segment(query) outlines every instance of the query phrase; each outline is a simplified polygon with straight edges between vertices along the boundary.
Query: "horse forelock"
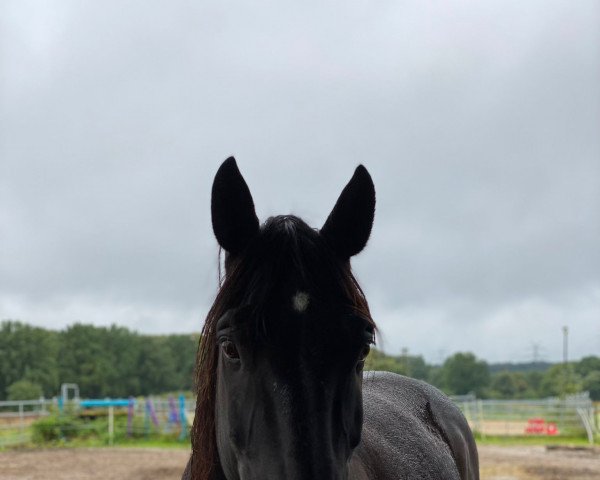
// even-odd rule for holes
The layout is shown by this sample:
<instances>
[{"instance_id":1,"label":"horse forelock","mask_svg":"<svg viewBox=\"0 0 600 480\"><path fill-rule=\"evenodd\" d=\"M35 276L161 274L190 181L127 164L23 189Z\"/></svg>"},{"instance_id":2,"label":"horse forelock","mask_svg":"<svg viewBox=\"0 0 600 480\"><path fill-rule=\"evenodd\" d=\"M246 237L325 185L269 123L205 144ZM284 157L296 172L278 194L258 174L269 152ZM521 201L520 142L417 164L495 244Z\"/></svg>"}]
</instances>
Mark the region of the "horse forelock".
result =
<instances>
[{"instance_id":1,"label":"horse forelock","mask_svg":"<svg viewBox=\"0 0 600 480\"><path fill-rule=\"evenodd\" d=\"M262 226L260 232L241 257L229 265L214 302L207 315L198 349L196 375L197 399L194 423L192 429L192 480L215 480L224 478L219 462L216 444L215 415L215 403L218 356L216 337L216 326L218 321L229 309L249 305L254 313L250 316L256 323L253 327L257 332L266 330L266 312L274 302L280 301L281 287L290 282L299 283L322 297L334 295L338 301L366 320L375 328L364 293L351 271L350 264L339 260L316 231L298 217L288 215L269 218Z\"/></svg>"}]
</instances>

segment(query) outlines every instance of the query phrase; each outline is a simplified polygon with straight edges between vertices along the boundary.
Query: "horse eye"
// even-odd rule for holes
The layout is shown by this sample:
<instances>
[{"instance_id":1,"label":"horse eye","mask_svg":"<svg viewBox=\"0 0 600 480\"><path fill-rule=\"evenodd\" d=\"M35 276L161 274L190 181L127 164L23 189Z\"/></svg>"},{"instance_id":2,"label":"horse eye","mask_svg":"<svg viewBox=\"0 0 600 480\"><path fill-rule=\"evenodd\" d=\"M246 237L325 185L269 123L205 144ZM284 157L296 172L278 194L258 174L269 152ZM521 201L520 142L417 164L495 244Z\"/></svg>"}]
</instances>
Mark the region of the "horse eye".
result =
<instances>
[{"instance_id":1,"label":"horse eye","mask_svg":"<svg viewBox=\"0 0 600 480\"><path fill-rule=\"evenodd\" d=\"M224 353L228 358L233 359L239 359L239 353L235 345L232 341L225 341L221 343L221 347Z\"/></svg>"},{"instance_id":2,"label":"horse eye","mask_svg":"<svg viewBox=\"0 0 600 480\"><path fill-rule=\"evenodd\" d=\"M360 360L364 362L364 361L370 352L370 345L365 345L361 351L360 358Z\"/></svg>"},{"instance_id":3,"label":"horse eye","mask_svg":"<svg viewBox=\"0 0 600 480\"><path fill-rule=\"evenodd\" d=\"M356 370L358 374L359 373L364 369L366 357L367 357L370 351L370 347L369 345L365 345L361 351L359 358L359 360L356 366Z\"/></svg>"}]
</instances>

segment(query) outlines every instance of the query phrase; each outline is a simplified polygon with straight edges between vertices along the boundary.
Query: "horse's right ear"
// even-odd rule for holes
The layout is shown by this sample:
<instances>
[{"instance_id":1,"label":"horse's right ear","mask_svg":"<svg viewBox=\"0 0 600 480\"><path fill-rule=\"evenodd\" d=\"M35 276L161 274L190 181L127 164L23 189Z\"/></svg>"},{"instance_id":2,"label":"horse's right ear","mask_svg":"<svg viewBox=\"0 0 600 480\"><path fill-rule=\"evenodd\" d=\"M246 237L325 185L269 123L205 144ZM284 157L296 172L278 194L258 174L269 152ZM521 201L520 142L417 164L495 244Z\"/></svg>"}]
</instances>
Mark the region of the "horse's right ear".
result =
<instances>
[{"instance_id":1,"label":"horse's right ear","mask_svg":"<svg viewBox=\"0 0 600 480\"><path fill-rule=\"evenodd\" d=\"M212 188L211 208L213 231L220 246L230 254L234 255L241 252L259 231L259 223L250 191L236 164L234 157L230 157L221 164L216 174Z\"/></svg>"}]
</instances>

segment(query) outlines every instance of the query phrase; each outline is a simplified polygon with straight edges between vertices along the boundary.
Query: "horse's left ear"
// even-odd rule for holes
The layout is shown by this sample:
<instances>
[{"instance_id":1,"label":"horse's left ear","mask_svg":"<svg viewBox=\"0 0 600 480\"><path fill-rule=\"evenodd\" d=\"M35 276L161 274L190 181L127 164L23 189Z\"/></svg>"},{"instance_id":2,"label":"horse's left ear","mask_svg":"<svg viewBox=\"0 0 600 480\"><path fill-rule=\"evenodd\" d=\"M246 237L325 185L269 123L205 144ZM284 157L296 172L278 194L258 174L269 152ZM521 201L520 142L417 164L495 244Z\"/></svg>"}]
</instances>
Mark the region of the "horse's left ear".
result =
<instances>
[{"instance_id":1,"label":"horse's left ear","mask_svg":"<svg viewBox=\"0 0 600 480\"><path fill-rule=\"evenodd\" d=\"M359 165L356 169L353 176L342 192L320 232L327 240L335 251L344 259L348 259L362 250L365 246L369 238L373 223L375 211L375 191L373 181L365 166Z\"/></svg>"}]
</instances>

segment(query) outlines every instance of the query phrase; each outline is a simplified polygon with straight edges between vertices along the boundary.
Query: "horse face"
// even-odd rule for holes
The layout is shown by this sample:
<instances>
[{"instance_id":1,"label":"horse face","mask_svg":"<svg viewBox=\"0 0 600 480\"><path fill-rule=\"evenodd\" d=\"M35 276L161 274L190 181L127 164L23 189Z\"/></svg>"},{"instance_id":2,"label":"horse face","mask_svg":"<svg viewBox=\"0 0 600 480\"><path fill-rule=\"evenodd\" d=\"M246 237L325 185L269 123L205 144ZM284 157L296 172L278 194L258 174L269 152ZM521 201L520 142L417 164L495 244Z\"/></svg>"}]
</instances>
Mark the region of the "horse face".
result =
<instances>
[{"instance_id":1,"label":"horse face","mask_svg":"<svg viewBox=\"0 0 600 480\"><path fill-rule=\"evenodd\" d=\"M266 319L270 327L267 335L260 341L246 326L255 324L248 309L230 311L217 324L217 339L219 350L215 415L216 419L217 445L222 468L228 479L261 479L265 478L327 480L347 478L347 464L352 451L359 444L362 425L362 367L374 334L370 324L357 316L311 310L309 294L303 292L290 297L290 308L275 309L277 318Z\"/></svg>"},{"instance_id":2,"label":"horse face","mask_svg":"<svg viewBox=\"0 0 600 480\"><path fill-rule=\"evenodd\" d=\"M220 466L228 480L241 479L335 480L347 478L348 459L360 440L362 424L362 367L374 334L366 303L350 269L350 257L361 251L369 238L374 216L375 192L370 176L361 165L343 191L322 229L318 232L294 216L273 217L260 228L249 189L231 157L220 167L213 184L211 209L214 234L226 254L226 278L220 294L228 310L215 324L216 386L214 409L216 440Z\"/></svg>"}]
</instances>

